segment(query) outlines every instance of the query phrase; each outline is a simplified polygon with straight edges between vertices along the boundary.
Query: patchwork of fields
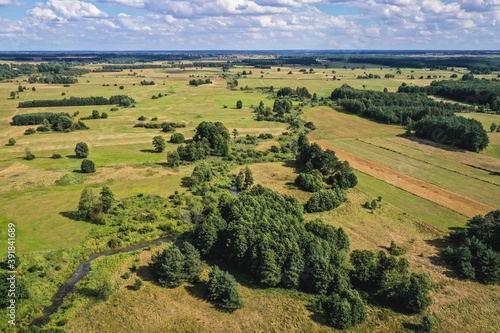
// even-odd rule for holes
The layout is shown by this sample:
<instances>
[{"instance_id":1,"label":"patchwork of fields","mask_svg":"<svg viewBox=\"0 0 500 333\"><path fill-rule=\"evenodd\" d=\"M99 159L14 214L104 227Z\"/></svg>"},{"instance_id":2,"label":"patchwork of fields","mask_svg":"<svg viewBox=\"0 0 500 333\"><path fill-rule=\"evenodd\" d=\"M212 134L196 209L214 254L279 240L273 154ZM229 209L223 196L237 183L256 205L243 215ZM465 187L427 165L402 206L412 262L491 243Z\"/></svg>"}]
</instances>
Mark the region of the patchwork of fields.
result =
<instances>
[{"instance_id":1,"label":"patchwork of fields","mask_svg":"<svg viewBox=\"0 0 500 333\"><path fill-rule=\"evenodd\" d=\"M80 194L83 188L109 186L119 199L139 194L167 197L178 191L185 191L184 180L192 173L194 166L166 167L166 154L179 146L169 142L170 133L134 126L142 115L150 122L182 122L187 126L176 131L191 140L197 125L204 121L221 121L231 131L237 129L238 137L271 133L275 138L259 142L255 150L265 151L278 144L277 137L290 129L286 123L256 120L252 108L262 102L272 108L274 99L257 87L306 87L320 98L329 98L332 90L346 83L355 88L396 91L400 84L428 85L432 80L427 75L450 78L452 71L432 71L425 69L402 69L398 75L395 68L375 66L352 69L333 62L330 68L313 65L314 74L301 74L300 67L286 66L279 69L233 68L233 72L253 70L253 75L240 76L238 89L228 89L221 69L147 69L130 72L94 72L78 77L79 83L66 88L62 85L30 84L24 79L0 83L0 180L0 242L7 241L6 224L16 222L19 253L34 256L43 256L53 252L67 254L91 235L95 225L66 217L77 207ZM388 247L392 239L404 246L413 271L430 273L433 283L431 312L438 316L440 332L483 329L500 330L496 305L500 299L500 288L457 279L439 258L444 235L452 228L465 226L468 218L500 208L500 133L489 133L490 145L484 152L476 153L455 149L405 135L405 127L372 121L344 111L337 106L303 106L301 119L313 122L317 129L309 133L310 141L335 151L340 160L347 160L355 170L360 183L348 193L348 202L333 211L305 215L308 220L321 218L327 223L345 228L351 240L351 249L379 249ZM70 320L65 328L73 332L122 331L126 332L187 331L197 332L252 331L256 332L293 331L334 332L309 309L310 295L296 291L260 290L242 277L238 277L247 307L233 315L222 313L203 300L204 289L190 285L165 292L140 271L134 274L145 281L145 288L133 292L121 277L131 262L125 260L113 277L119 288L109 301L97 303L87 300L68 310ZM107 113L109 118L83 120L91 129L66 133L51 132L22 135L29 126L11 126L10 121L15 114L38 112L79 112L79 117L90 116L93 110ZM312 194L298 189L294 184L297 173L293 159L283 162L249 164L256 183L298 198L304 204ZM135 106L112 111L110 106L16 108L19 101L70 97L109 96L125 93L137 101ZM417 318L369 305L368 319L357 331L382 332L403 330L417 322ZM90 149L90 157L98 167L95 174L85 175L81 184L56 186L56 181L79 170L81 161L74 157L77 142L86 142ZM471 113L461 115L479 120L487 130L493 121L500 125L500 115ZM158 134L168 140L163 153L154 152L151 141ZM394 73L394 79L357 79L358 75ZM373 211L362 207L363 203L382 196L381 208ZM187 83L193 78L210 77L214 83L195 87ZM141 267L147 267L149 251L136 255ZM20 84L28 87L15 99L7 98ZM28 162L22 158L27 147L37 157ZM155 81L155 85L139 85L143 79ZM10 137L18 142L13 146L5 145ZM243 109L235 108L237 100L243 101ZM63 159L51 159L53 153L61 154ZM235 164L232 172L237 173L242 167ZM467 72L458 68L456 73Z\"/></svg>"}]
</instances>

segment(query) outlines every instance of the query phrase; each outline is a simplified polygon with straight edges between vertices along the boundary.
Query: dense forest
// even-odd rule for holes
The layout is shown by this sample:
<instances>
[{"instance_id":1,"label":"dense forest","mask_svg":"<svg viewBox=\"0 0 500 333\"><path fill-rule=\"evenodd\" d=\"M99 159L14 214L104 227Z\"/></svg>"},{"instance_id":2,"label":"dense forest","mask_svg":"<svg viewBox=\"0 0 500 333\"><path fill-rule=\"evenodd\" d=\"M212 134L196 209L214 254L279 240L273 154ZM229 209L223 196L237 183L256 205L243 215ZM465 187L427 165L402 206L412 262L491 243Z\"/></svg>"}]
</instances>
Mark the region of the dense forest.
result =
<instances>
[{"instance_id":1,"label":"dense forest","mask_svg":"<svg viewBox=\"0 0 500 333\"><path fill-rule=\"evenodd\" d=\"M355 63L368 63L399 68L429 68L432 70L447 70L448 68L461 67L466 67L473 74L490 74L494 71L500 71L500 63L497 58L479 57L464 57L433 58L427 57L355 57L348 57L346 62Z\"/></svg>"},{"instance_id":2,"label":"dense forest","mask_svg":"<svg viewBox=\"0 0 500 333\"><path fill-rule=\"evenodd\" d=\"M419 86L411 86L404 84L399 87L398 92L407 93L423 93L429 95L436 95L446 97L455 100L482 105L486 105L486 108L496 111L500 111L500 81L495 79L491 80L479 79L474 79L473 75L465 74L461 80L451 80L433 81L430 86L421 87Z\"/></svg>"},{"instance_id":3,"label":"dense forest","mask_svg":"<svg viewBox=\"0 0 500 333\"><path fill-rule=\"evenodd\" d=\"M29 76L33 75L52 76L59 76L63 75L68 76L73 76L80 75L90 72L85 69L72 67L73 64L66 62L58 62L56 63L26 64L27 63L13 64L0 64L0 81L6 79L12 79L24 75Z\"/></svg>"},{"instance_id":4,"label":"dense forest","mask_svg":"<svg viewBox=\"0 0 500 333\"><path fill-rule=\"evenodd\" d=\"M123 106L129 106L136 101L126 95L116 95L109 98L102 97L71 97L68 99L65 98L61 100L36 100L20 102L18 108L44 107L72 106L95 105L106 105L117 104Z\"/></svg>"},{"instance_id":5,"label":"dense forest","mask_svg":"<svg viewBox=\"0 0 500 333\"><path fill-rule=\"evenodd\" d=\"M472 107L438 101L429 98L426 94L410 92L406 93L396 93L358 90L344 84L341 88L334 89L330 97L335 100L347 111L388 123L404 125L409 129L414 129L417 136L443 143L474 151L482 150L488 145L489 141L487 134L481 123L475 120L455 116L455 112L472 111Z\"/></svg>"},{"instance_id":6,"label":"dense forest","mask_svg":"<svg viewBox=\"0 0 500 333\"><path fill-rule=\"evenodd\" d=\"M498 240L500 236L500 209L489 213L485 216L478 215L471 219L467 224L467 228L461 228L456 231L450 233L450 237L454 245L447 248L444 252L444 257L457 271L462 277L487 283L497 284L500 283L500 244Z\"/></svg>"}]
</instances>

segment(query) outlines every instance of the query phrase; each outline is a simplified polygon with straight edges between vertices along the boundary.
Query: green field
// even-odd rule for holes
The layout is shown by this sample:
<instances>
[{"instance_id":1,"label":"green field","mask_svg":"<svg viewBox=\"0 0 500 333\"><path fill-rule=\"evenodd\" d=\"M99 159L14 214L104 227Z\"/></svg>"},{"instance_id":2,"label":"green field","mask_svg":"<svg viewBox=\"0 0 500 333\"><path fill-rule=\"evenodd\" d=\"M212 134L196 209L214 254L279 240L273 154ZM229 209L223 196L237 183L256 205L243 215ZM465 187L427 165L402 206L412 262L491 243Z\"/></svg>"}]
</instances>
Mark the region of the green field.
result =
<instances>
[{"instance_id":1,"label":"green field","mask_svg":"<svg viewBox=\"0 0 500 333\"><path fill-rule=\"evenodd\" d=\"M47 305L57 286L70 276L78 263L65 261L61 270L53 269L53 257L76 258L82 259L94 252L109 248L107 241L116 235L108 234L112 226L101 226L67 217L76 209L83 188L109 186L118 200L140 194L166 197L186 190L186 181L195 167L191 162L172 169L166 165L166 154L180 146L167 142L164 153L153 152L152 137L160 135L168 140L172 134L156 129L134 128L140 116L159 119L155 122L182 122L187 126L176 130L190 140L202 121L221 121L231 131L237 129L239 138L267 133L274 134L274 139L260 140L255 146L238 143L231 137L230 148L269 151L272 145L279 145L278 136L290 130L288 123L256 120L251 108L263 101L265 106L273 107L274 97L256 87L305 87L320 98L328 98L333 90L346 83L355 88L396 91L401 84L426 85L436 79L449 78L453 71L403 68L397 75L396 68L333 62L325 65L273 67L269 69L236 66L229 71L233 74L251 70L254 74L238 77L237 89L228 90L221 68L169 68L111 72L94 72L78 77L79 83L70 86L41 84L29 84L25 78L0 83L0 205L0 242L7 242L6 225L16 223L18 254L27 260L47 266L49 286L43 287L44 277L30 271L30 288L36 293L21 311L30 320L41 314L41 304ZM260 289L242 276L237 277L247 307L232 314L221 312L205 300L203 286L187 284L175 289L164 289L153 283L146 269L151 253L151 248L114 263L115 271L106 278L118 287L108 301L100 301L77 292L68 298L49 326L54 327L58 319L67 318L68 322L61 325L70 332L228 332L335 332L310 308L311 301L315 296L294 290ZM455 227L463 227L468 219L464 216L356 170L359 184L348 192L348 201L332 211L305 215L307 220L322 218L326 223L346 229L351 242L351 249L383 250L394 240L403 246L412 271L430 273L433 284L431 295L434 303L426 313L433 313L438 319L436 332L474 331L478 327L498 330L497 307L500 291L499 287L458 280L439 259L445 234ZM405 127L372 121L327 105L302 106L301 119L315 123L317 129L309 133L309 140L317 140L495 207L500 207L500 133L490 133L490 146L480 154L453 149L404 135ZM108 113L108 119L83 120L91 129L66 133L53 132L24 135L26 129L35 126L9 126L12 115L39 112L80 112L76 119L91 115L92 110ZM256 183L307 202L313 193L301 191L293 183L298 174L293 157L271 162L250 164ZM410 316L369 304L367 321L348 332L409 332L421 322L423 314ZM136 100L135 107L120 107L118 111L110 111L113 105L67 107L17 108L18 101L93 96L109 97L125 93ZM86 141L90 149L89 157L97 166L97 173L84 175L81 184L57 187L55 181L80 169L81 161L74 156L75 144ZM488 130L492 121L500 124L499 115L473 113L460 115L480 120ZM141 265L130 280L122 278L134 257ZM210 77L214 83L195 87L188 84L189 80ZM379 197L381 207L373 211L363 208L363 204ZM201 198L190 195L182 204L202 207ZM137 278L144 280L144 287L137 292L127 288ZM20 84L29 88L13 100L8 97ZM182 205L176 218L191 221L188 209ZM123 241L127 244L150 236L136 234ZM27 147L37 157L29 162L23 159ZM379 74L382 79L357 79L358 75ZM245 165L232 162L231 172L237 174ZM140 85L141 80L155 80L155 85ZM5 145L10 137L18 142L13 146ZM311 68L315 73L302 74L299 70ZM162 233L156 225L151 237ZM51 159L53 153L61 154L63 159ZM236 109L237 100L243 101L243 108ZM223 157L211 157L212 161L221 162ZM383 78L388 73L396 75L393 79ZM466 73L466 69L457 69L455 73ZM207 279L208 265L202 278ZM167 96L152 99L160 93ZM96 68L101 65L93 64L87 68ZM4 246L0 255L7 254Z\"/></svg>"}]
</instances>

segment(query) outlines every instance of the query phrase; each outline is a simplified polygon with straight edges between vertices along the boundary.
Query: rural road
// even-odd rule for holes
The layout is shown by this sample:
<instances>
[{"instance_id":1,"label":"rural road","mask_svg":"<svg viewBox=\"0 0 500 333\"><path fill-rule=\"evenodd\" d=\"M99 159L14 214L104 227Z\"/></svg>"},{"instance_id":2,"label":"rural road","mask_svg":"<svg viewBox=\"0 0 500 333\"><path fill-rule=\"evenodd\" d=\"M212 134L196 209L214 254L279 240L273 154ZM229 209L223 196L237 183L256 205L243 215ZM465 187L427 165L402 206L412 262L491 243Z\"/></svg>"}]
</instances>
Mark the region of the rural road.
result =
<instances>
[{"instance_id":1,"label":"rural road","mask_svg":"<svg viewBox=\"0 0 500 333\"><path fill-rule=\"evenodd\" d=\"M316 143L325 150L328 149L335 151L337 157L341 160L347 160L352 167L357 170L411 193L428 200L436 203L468 217L472 217L480 214L484 215L497 208L486 204L435 185L411 176L399 171L374 162L364 158L326 144L320 141L311 141L311 143Z\"/></svg>"}]
</instances>

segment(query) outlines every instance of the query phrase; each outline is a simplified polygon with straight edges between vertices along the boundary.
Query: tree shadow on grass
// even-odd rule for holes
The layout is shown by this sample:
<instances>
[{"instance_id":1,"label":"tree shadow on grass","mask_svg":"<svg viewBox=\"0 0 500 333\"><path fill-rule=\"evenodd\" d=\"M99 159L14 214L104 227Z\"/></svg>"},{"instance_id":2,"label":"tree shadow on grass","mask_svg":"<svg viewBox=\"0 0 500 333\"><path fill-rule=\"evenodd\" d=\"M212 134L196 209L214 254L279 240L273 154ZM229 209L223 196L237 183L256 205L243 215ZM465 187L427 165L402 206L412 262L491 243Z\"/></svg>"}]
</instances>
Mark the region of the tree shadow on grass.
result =
<instances>
[{"instance_id":1,"label":"tree shadow on grass","mask_svg":"<svg viewBox=\"0 0 500 333\"><path fill-rule=\"evenodd\" d=\"M442 267L447 270L442 273L447 277L455 279L460 278L454 271L452 266L446 262L441 254L439 255L434 255L428 257L431 264L437 266ZM445 238L439 238L437 239L423 240L428 244L436 248L441 252L449 245L449 241Z\"/></svg>"},{"instance_id":2,"label":"tree shadow on grass","mask_svg":"<svg viewBox=\"0 0 500 333\"><path fill-rule=\"evenodd\" d=\"M187 284L183 287L190 295L198 300L203 301L207 301L207 299L206 294L207 296L206 284L202 282L197 282L199 283Z\"/></svg>"},{"instance_id":3,"label":"tree shadow on grass","mask_svg":"<svg viewBox=\"0 0 500 333\"><path fill-rule=\"evenodd\" d=\"M423 328L421 324L417 324L409 322L405 322L404 324L403 322L403 327L406 329L416 332L422 332L423 330Z\"/></svg>"},{"instance_id":4,"label":"tree shadow on grass","mask_svg":"<svg viewBox=\"0 0 500 333\"><path fill-rule=\"evenodd\" d=\"M149 266L145 265L143 266L138 267L136 272L137 276L138 277L145 281L156 283L156 280L154 276L149 268Z\"/></svg>"},{"instance_id":5,"label":"tree shadow on grass","mask_svg":"<svg viewBox=\"0 0 500 333\"><path fill-rule=\"evenodd\" d=\"M145 153L156 153L154 154L161 153L153 149L143 149L141 150L140 151L140 152Z\"/></svg>"},{"instance_id":6,"label":"tree shadow on grass","mask_svg":"<svg viewBox=\"0 0 500 333\"><path fill-rule=\"evenodd\" d=\"M67 158L74 159L80 159L75 155L66 155L65 157Z\"/></svg>"},{"instance_id":7,"label":"tree shadow on grass","mask_svg":"<svg viewBox=\"0 0 500 333\"><path fill-rule=\"evenodd\" d=\"M64 212L61 212L58 214L66 218L76 221L84 221L77 212L73 211L68 211Z\"/></svg>"}]
</instances>

